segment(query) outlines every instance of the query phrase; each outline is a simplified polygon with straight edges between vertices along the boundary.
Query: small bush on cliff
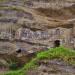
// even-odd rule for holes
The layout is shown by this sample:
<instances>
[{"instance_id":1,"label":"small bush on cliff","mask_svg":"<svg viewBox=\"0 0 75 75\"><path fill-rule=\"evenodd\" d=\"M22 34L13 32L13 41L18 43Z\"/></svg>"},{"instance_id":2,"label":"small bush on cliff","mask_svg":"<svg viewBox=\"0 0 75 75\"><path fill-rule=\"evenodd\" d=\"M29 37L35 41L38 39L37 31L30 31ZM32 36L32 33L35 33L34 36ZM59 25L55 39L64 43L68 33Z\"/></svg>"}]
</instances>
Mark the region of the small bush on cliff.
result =
<instances>
[{"instance_id":1,"label":"small bush on cliff","mask_svg":"<svg viewBox=\"0 0 75 75\"><path fill-rule=\"evenodd\" d=\"M10 64L9 68L12 70L17 70L17 64L15 63L11 63L13 64Z\"/></svg>"}]
</instances>

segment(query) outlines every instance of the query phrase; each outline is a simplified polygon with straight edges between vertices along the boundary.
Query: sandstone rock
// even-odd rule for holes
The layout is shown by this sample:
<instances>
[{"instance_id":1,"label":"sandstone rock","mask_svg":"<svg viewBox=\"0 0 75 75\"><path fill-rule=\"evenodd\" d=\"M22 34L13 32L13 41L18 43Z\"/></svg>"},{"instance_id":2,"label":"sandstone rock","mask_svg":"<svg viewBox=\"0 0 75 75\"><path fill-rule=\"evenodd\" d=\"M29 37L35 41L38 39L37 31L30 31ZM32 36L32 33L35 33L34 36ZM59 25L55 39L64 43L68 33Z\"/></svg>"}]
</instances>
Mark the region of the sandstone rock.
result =
<instances>
[{"instance_id":1,"label":"sandstone rock","mask_svg":"<svg viewBox=\"0 0 75 75\"><path fill-rule=\"evenodd\" d=\"M75 1L73 0L69 1L71 0L62 0L64 1L56 0L27 0L23 1L19 0L12 0L10 1L0 2L1 6L0 4L1 9L0 9L1 11L0 12L1 16L0 21L0 33L1 31L0 38L2 40L7 38L9 42L12 41L11 43L15 45L16 49L18 48L19 49L23 49L27 51L31 51L30 50L34 52L37 51L44 50L48 48L51 48L57 46L57 44L59 45L63 45L67 47L73 48L75 47L75 43L74 41L75 37L73 36L75 36L74 31L74 24L75 18L74 20L75 14L75 10L74 12L75 5ZM6 41L5 41L2 43L6 43ZM16 52L15 48L14 51L15 52ZM10 53L10 52L11 51L7 52ZM4 31L4 35L3 33ZM57 41L59 42L56 42Z\"/></svg>"}]
</instances>

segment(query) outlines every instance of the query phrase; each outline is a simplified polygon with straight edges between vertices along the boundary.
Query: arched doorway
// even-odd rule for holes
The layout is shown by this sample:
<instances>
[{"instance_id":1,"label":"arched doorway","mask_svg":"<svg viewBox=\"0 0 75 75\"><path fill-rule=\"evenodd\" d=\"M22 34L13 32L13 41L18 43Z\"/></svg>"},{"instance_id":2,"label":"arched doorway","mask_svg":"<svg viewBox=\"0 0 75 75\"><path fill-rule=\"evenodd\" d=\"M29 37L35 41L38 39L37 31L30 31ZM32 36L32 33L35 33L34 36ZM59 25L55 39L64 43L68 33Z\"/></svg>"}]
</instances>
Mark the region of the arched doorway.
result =
<instances>
[{"instance_id":1,"label":"arched doorway","mask_svg":"<svg viewBox=\"0 0 75 75\"><path fill-rule=\"evenodd\" d=\"M60 45L60 40L55 40L54 43L54 47L59 47Z\"/></svg>"}]
</instances>

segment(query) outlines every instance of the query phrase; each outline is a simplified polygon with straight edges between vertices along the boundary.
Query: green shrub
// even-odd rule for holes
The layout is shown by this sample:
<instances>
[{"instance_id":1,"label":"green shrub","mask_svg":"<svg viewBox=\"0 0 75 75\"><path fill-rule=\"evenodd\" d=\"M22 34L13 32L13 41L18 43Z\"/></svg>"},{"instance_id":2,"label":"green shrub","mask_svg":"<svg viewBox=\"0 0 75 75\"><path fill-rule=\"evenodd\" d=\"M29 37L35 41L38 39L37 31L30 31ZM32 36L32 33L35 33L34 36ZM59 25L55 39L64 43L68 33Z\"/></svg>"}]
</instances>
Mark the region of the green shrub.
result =
<instances>
[{"instance_id":1,"label":"green shrub","mask_svg":"<svg viewBox=\"0 0 75 75\"><path fill-rule=\"evenodd\" d=\"M9 68L12 70L17 70L18 67L16 63L13 63L9 65Z\"/></svg>"}]
</instances>

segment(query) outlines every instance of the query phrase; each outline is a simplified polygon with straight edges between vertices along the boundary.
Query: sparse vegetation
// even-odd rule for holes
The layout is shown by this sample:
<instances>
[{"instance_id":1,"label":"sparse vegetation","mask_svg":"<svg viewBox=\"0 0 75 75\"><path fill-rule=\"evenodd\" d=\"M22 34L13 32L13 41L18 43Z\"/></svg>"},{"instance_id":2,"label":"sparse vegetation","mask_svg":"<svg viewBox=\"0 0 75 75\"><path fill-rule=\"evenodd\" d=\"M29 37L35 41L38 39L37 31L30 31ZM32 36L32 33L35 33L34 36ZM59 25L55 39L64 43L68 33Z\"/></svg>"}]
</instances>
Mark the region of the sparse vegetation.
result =
<instances>
[{"instance_id":1,"label":"sparse vegetation","mask_svg":"<svg viewBox=\"0 0 75 75\"><path fill-rule=\"evenodd\" d=\"M7 10L5 9L10 10L19 11L23 11L23 12L25 11L15 6L6 7L4 6L0 6L0 10Z\"/></svg>"},{"instance_id":2,"label":"sparse vegetation","mask_svg":"<svg viewBox=\"0 0 75 75\"><path fill-rule=\"evenodd\" d=\"M74 28L75 14L75 1L73 0L53 0L0 0L0 37L1 41L0 42L0 70L2 71L3 75L28 75L25 73L28 73L30 69L31 70L39 67L39 62L40 64L41 60L47 60L51 61L56 60L59 62L58 60L62 61L60 62L64 61L65 65L67 63L73 65L75 65L75 51L67 48L61 47L53 48L46 50L45 50L48 46L53 47L56 39L58 38L60 44L61 46L61 42L64 45L69 45L66 47L73 48L74 48L74 44L75 44L73 40L74 40L75 32L74 33L75 26ZM30 56L29 54L33 53L35 51L41 51L42 49L46 51L37 53L35 58L29 58L33 56L34 56L34 54ZM21 52L19 53L16 52L20 49ZM32 59L30 62L28 61L31 59ZM7 72L5 71L10 70ZM73 38L70 37L72 36ZM32 74L27 74L30 75Z\"/></svg>"},{"instance_id":3,"label":"sparse vegetation","mask_svg":"<svg viewBox=\"0 0 75 75\"><path fill-rule=\"evenodd\" d=\"M7 0L0 0L0 2L9 1Z\"/></svg>"},{"instance_id":4,"label":"sparse vegetation","mask_svg":"<svg viewBox=\"0 0 75 75\"><path fill-rule=\"evenodd\" d=\"M36 58L32 59L31 62L27 63L21 70L15 71L11 71L5 74L6 75L25 75L25 71L26 72L30 69L34 68L38 66L37 63L37 61L40 61L42 59L61 59L70 64L75 65L75 58L74 60L75 56L75 51L73 50L71 50L67 48L62 47L58 47L56 48L52 48L48 50L37 54Z\"/></svg>"}]
</instances>

